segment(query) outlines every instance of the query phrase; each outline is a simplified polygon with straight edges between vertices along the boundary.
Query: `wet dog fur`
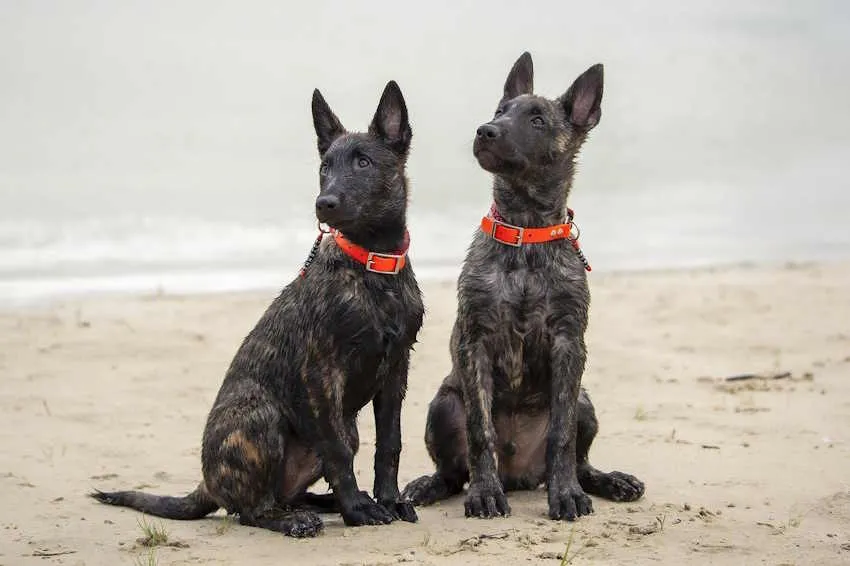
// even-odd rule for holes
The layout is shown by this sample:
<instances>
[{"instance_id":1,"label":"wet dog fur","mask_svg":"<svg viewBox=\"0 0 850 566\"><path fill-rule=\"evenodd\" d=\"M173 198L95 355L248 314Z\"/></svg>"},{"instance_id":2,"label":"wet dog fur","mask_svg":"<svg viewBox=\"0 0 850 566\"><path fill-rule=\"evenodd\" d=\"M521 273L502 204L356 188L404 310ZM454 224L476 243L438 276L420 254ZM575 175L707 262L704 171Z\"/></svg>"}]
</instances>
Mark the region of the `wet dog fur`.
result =
<instances>
[{"instance_id":1,"label":"wet dog fur","mask_svg":"<svg viewBox=\"0 0 850 566\"><path fill-rule=\"evenodd\" d=\"M201 457L203 478L196 490L184 497L157 496L136 491L96 492L91 496L104 503L125 506L153 515L173 519L198 519L220 508L238 516L241 524L265 528L298 537L317 535L324 526L316 510L338 509L347 525L371 525L418 520L413 505L400 499L397 478L401 448L400 412L407 385L409 358L424 316L421 294L409 261L397 276L370 272L342 252L330 237L325 239L306 273L285 287L238 349L210 411L204 432ZM319 220L343 232L347 239L373 251L388 253L401 248L406 234L407 183L405 167L412 135L404 99L396 83L388 83L367 133L348 133L317 90L313 93L312 110L321 161L319 194L315 209ZM373 498L358 488L352 460L359 446L356 416L370 401L373 405L377 433ZM307 488L324 476L334 492L332 497L307 493Z\"/></svg>"},{"instance_id":2,"label":"wet dog fur","mask_svg":"<svg viewBox=\"0 0 850 566\"><path fill-rule=\"evenodd\" d=\"M458 312L451 339L452 369L430 404L425 439L437 472L410 482L402 494L422 506L460 493L469 481L465 504L466 516L485 517L510 514L506 491L532 490L546 484L549 518L570 521L593 511L588 493L617 501L633 501L644 494L643 482L623 472L604 473L590 465L587 452L599 428L592 403L580 384L586 361L585 333L590 299L585 268L569 239L514 247L496 241L479 231L473 238L458 283ZM572 186L576 158L589 131L600 121L604 68L598 63L579 76L563 95L554 100L534 95L532 57L525 52L510 70L494 118L478 129L472 151L482 168L493 174L493 200L504 221L515 226L540 227L565 223L567 199Z\"/></svg>"}]
</instances>

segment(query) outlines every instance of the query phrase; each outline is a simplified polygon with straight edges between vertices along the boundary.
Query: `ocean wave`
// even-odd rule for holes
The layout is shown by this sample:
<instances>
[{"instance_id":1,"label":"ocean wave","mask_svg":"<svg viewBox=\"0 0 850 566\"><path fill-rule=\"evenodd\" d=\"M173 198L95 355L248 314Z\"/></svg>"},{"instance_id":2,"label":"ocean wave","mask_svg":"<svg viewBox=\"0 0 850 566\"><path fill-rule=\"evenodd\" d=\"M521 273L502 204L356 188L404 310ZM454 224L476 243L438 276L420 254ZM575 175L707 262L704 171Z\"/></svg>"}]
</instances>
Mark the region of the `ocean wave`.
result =
<instances>
[{"instance_id":1,"label":"ocean wave","mask_svg":"<svg viewBox=\"0 0 850 566\"><path fill-rule=\"evenodd\" d=\"M114 294L175 295L254 291L275 291L281 289L297 276L297 268L282 269L250 269L142 272L116 275L70 276L19 278L0 280L0 307L14 307L40 303L46 300L80 297L92 295L100 296ZM421 281L448 281L456 279L460 267L444 266L416 266L417 278Z\"/></svg>"},{"instance_id":2,"label":"ocean wave","mask_svg":"<svg viewBox=\"0 0 850 566\"><path fill-rule=\"evenodd\" d=\"M58 221L18 219L0 221L0 303L27 301L51 296L92 292L153 292L182 293L278 288L290 281L307 255L318 231L310 219L258 223L167 216L145 217L128 216L79 218ZM736 207L726 206L733 188L708 190L680 185L675 191L663 187L655 193L620 194L616 197L589 194L579 201L582 246L595 271L683 268L746 262L816 261L850 257L850 241L841 215L847 206L838 206L832 196L809 195L811 202L796 208L794 235L775 228L776 211L766 210L771 202L763 192L750 191L745 199L738 195ZM483 211L453 206L439 212L418 209L408 220L411 233L410 254L418 277L425 279L455 279Z\"/></svg>"},{"instance_id":3,"label":"ocean wave","mask_svg":"<svg viewBox=\"0 0 850 566\"><path fill-rule=\"evenodd\" d=\"M72 268L89 269L115 263L141 265L199 265L231 261L246 263L274 258L297 246L309 246L311 240L309 224L291 224L287 226L257 225L253 226L235 223L165 217L153 218L96 218L51 224L32 221L14 221L0 223L0 274L43 272Z\"/></svg>"}]
</instances>

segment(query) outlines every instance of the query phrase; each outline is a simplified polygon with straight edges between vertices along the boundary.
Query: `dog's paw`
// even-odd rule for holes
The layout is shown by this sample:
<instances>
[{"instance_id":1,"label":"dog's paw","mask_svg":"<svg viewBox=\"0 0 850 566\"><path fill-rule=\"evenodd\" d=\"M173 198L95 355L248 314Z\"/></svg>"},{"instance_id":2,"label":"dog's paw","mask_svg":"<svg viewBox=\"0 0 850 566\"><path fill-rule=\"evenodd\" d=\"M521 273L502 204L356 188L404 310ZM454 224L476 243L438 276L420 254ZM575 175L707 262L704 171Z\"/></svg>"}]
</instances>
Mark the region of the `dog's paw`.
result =
<instances>
[{"instance_id":1,"label":"dog's paw","mask_svg":"<svg viewBox=\"0 0 850 566\"><path fill-rule=\"evenodd\" d=\"M554 485L549 487L548 494L549 509L548 514L551 519L558 520L574 521L578 517L591 514L593 510L591 498L582 490L577 481L563 486Z\"/></svg>"},{"instance_id":2,"label":"dog's paw","mask_svg":"<svg viewBox=\"0 0 850 566\"><path fill-rule=\"evenodd\" d=\"M311 511L303 510L272 509L260 515L243 514L239 516L239 522L243 525L263 528L279 532L292 537L300 538L317 536L323 529L323 522L317 514Z\"/></svg>"},{"instance_id":3,"label":"dog's paw","mask_svg":"<svg viewBox=\"0 0 850 566\"><path fill-rule=\"evenodd\" d=\"M504 492L498 482L483 484L470 484L464 505L466 517L491 518L497 516L506 516L510 515L511 510Z\"/></svg>"},{"instance_id":4,"label":"dog's paw","mask_svg":"<svg viewBox=\"0 0 850 566\"><path fill-rule=\"evenodd\" d=\"M430 505L438 500L438 491L436 485L438 481L434 476L426 475L418 478L410 482L402 491L401 498L404 501L410 501L413 505L420 506L425 506Z\"/></svg>"},{"instance_id":5,"label":"dog's paw","mask_svg":"<svg viewBox=\"0 0 850 566\"><path fill-rule=\"evenodd\" d=\"M282 521L284 528L280 530L286 535L297 538L316 537L323 529L323 523L317 514L307 511L293 511L286 519Z\"/></svg>"},{"instance_id":6,"label":"dog's paw","mask_svg":"<svg viewBox=\"0 0 850 566\"><path fill-rule=\"evenodd\" d=\"M603 491L602 496L614 501L621 502L629 502L634 501L642 497L645 491L645 487L644 483L632 475L617 471L612 471L604 476L600 490Z\"/></svg>"},{"instance_id":7,"label":"dog's paw","mask_svg":"<svg viewBox=\"0 0 850 566\"><path fill-rule=\"evenodd\" d=\"M394 520L392 513L383 506L373 500L364 492L359 492L352 501L342 502L342 516L345 524L349 526L375 525L388 524Z\"/></svg>"},{"instance_id":8,"label":"dog's paw","mask_svg":"<svg viewBox=\"0 0 850 566\"><path fill-rule=\"evenodd\" d=\"M392 516L394 520L400 520L413 523L417 522L418 518L412 502L408 500L407 501L402 499L397 500L381 501L379 502Z\"/></svg>"}]
</instances>

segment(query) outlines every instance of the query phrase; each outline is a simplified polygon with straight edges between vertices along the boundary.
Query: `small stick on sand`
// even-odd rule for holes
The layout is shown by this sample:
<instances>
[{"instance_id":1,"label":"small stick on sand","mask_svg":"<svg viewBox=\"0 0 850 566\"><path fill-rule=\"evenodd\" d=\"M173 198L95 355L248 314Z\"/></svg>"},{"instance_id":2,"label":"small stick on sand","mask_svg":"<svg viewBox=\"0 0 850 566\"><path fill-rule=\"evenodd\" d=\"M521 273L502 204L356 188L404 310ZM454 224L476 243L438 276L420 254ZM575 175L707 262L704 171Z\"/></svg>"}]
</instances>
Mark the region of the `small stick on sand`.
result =
<instances>
[{"instance_id":1,"label":"small stick on sand","mask_svg":"<svg viewBox=\"0 0 850 566\"><path fill-rule=\"evenodd\" d=\"M743 374L731 376L725 378L725 382L733 382L757 379L772 380L791 378L792 376L791 372L783 372L781 373L767 375L753 374Z\"/></svg>"},{"instance_id":2,"label":"small stick on sand","mask_svg":"<svg viewBox=\"0 0 850 566\"><path fill-rule=\"evenodd\" d=\"M55 551L41 550L36 550L30 555L36 557L51 557L72 554L77 552L74 550L59 550Z\"/></svg>"}]
</instances>

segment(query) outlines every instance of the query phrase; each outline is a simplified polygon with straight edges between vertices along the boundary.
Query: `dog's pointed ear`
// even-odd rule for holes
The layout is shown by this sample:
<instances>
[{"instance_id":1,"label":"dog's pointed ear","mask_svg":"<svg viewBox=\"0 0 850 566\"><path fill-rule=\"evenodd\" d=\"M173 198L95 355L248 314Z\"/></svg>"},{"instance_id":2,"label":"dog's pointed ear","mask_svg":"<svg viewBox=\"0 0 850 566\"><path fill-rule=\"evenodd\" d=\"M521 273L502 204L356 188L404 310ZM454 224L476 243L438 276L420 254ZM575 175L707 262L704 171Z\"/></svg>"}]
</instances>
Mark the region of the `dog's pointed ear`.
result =
<instances>
[{"instance_id":1,"label":"dog's pointed ear","mask_svg":"<svg viewBox=\"0 0 850 566\"><path fill-rule=\"evenodd\" d=\"M409 123L406 105L401 91L396 81L390 81L386 86L381 97L378 107L369 128L369 133L379 138L385 143L396 153L400 155L406 154L410 146L412 131Z\"/></svg>"},{"instance_id":2,"label":"dog's pointed ear","mask_svg":"<svg viewBox=\"0 0 850 566\"><path fill-rule=\"evenodd\" d=\"M319 90L315 89L313 93L312 102L312 111L314 127L317 135L317 143L319 154L324 155L330 147L334 140L346 132L338 118L332 111Z\"/></svg>"},{"instance_id":3,"label":"dog's pointed ear","mask_svg":"<svg viewBox=\"0 0 850 566\"><path fill-rule=\"evenodd\" d=\"M529 94L533 93L533 65L532 58L529 52L524 52L518 59L513 66L507 77L504 87L503 101L512 99L523 94Z\"/></svg>"},{"instance_id":4,"label":"dog's pointed ear","mask_svg":"<svg viewBox=\"0 0 850 566\"><path fill-rule=\"evenodd\" d=\"M587 132L598 124L601 118L601 104L603 93L604 72L602 64L595 64L577 78L564 95L558 99L563 106L568 121L574 126Z\"/></svg>"}]
</instances>

